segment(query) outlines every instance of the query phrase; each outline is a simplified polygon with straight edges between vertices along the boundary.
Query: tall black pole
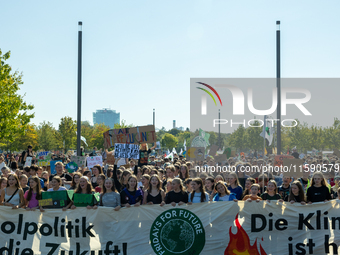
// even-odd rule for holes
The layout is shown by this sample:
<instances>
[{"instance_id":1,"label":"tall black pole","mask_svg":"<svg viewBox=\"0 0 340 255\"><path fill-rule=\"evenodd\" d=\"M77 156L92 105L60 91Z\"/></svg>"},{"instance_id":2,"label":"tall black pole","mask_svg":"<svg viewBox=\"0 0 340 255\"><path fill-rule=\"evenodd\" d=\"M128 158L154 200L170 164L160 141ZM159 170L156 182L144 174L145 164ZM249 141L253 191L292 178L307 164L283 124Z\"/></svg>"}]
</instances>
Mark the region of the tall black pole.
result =
<instances>
[{"instance_id":1,"label":"tall black pole","mask_svg":"<svg viewBox=\"0 0 340 255\"><path fill-rule=\"evenodd\" d=\"M155 127L155 109L153 109L153 124Z\"/></svg>"},{"instance_id":2,"label":"tall black pole","mask_svg":"<svg viewBox=\"0 0 340 255\"><path fill-rule=\"evenodd\" d=\"M276 33L276 72L277 92L277 120L278 118L277 125L277 154L281 156L281 97L280 74L280 21L276 21L277 28Z\"/></svg>"},{"instance_id":3,"label":"tall black pole","mask_svg":"<svg viewBox=\"0 0 340 255\"><path fill-rule=\"evenodd\" d=\"M220 121L219 122L219 134L218 138L219 144L219 149L221 149L221 144L220 131ZM220 120L220 109L219 110L218 119Z\"/></svg>"},{"instance_id":4,"label":"tall black pole","mask_svg":"<svg viewBox=\"0 0 340 255\"><path fill-rule=\"evenodd\" d=\"M78 33L78 90L77 119L77 155L80 156L81 156L81 109L81 81L82 61L82 23L81 21L77 23L79 28Z\"/></svg>"}]
</instances>

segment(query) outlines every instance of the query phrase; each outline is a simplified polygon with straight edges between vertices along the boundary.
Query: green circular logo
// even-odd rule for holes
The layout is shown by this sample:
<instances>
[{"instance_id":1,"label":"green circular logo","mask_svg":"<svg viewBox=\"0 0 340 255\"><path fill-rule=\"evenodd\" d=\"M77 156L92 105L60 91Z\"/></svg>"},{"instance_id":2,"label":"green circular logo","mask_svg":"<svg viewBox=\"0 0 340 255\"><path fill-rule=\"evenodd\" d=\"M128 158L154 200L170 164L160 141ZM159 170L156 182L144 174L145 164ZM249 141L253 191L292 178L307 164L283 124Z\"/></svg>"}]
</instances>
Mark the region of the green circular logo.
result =
<instances>
[{"instance_id":1,"label":"green circular logo","mask_svg":"<svg viewBox=\"0 0 340 255\"><path fill-rule=\"evenodd\" d=\"M176 209L178 208L168 210L159 215L153 223L150 232L150 237L151 245L156 254L168 255L179 254L184 254L199 255L205 244L205 233L203 225L199 218L193 212L183 209Z\"/></svg>"}]
</instances>

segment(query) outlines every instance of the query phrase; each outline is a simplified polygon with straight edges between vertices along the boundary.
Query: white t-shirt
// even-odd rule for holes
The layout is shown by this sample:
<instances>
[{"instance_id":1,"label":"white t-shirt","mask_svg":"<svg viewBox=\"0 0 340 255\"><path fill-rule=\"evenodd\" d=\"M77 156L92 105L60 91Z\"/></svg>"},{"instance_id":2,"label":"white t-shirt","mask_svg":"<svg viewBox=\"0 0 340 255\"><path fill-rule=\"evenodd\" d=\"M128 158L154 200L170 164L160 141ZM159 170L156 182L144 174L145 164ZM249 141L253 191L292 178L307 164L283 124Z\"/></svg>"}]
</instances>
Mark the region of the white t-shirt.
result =
<instances>
[{"instance_id":1,"label":"white t-shirt","mask_svg":"<svg viewBox=\"0 0 340 255\"><path fill-rule=\"evenodd\" d=\"M67 190L65 187L61 186L60 186L58 190L58 191ZM53 188L51 188L46 191L54 191Z\"/></svg>"}]
</instances>

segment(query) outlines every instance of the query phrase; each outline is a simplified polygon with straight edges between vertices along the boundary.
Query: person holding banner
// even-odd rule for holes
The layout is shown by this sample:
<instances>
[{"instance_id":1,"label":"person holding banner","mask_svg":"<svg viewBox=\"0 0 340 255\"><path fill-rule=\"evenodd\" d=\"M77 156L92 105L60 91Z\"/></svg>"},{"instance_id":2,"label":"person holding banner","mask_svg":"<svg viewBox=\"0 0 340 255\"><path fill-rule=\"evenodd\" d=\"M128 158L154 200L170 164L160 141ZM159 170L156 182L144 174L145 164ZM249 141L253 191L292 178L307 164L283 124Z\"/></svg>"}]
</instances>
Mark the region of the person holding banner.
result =
<instances>
[{"instance_id":1,"label":"person holding banner","mask_svg":"<svg viewBox=\"0 0 340 255\"><path fill-rule=\"evenodd\" d=\"M238 178L236 173L234 172L232 173L230 173L228 177L229 183L230 186L228 188L230 192L236 194L236 198L239 200L240 200L243 192L243 188L240 186Z\"/></svg>"},{"instance_id":2,"label":"person holding banner","mask_svg":"<svg viewBox=\"0 0 340 255\"><path fill-rule=\"evenodd\" d=\"M213 201L237 201L236 196L234 193L230 193L230 192L223 181L218 181L215 186L215 187L217 194L214 196Z\"/></svg>"},{"instance_id":3,"label":"person holding banner","mask_svg":"<svg viewBox=\"0 0 340 255\"><path fill-rule=\"evenodd\" d=\"M278 190L277 185L275 180L270 180L267 184L267 188L265 192L261 195L261 197L263 200L267 200L268 202L272 200L279 200L279 202L283 202L281 195L278 192Z\"/></svg>"},{"instance_id":4,"label":"person holding banner","mask_svg":"<svg viewBox=\"0 0 340 255\"><path fill-rule=\"evenodd\" d=\"M1 177L0 180L0 195L3 189L4 190L7 186L7 178L5 177Z\"/></svg>"},{"instance_id":5,"label":"person holding banner","mask_svg":"<svg viewBox=\"0 0 340 255\"><path fill-rule=\"evenodd\" d=\"M294 181L291 185L291 187L289 195L285 201L287 201L293 204L293 203L297 202L303 204L307 203L306 202L306 199L303 187L300 181L298 180L296 181Z\"/></svg>"},{"instance_id":6,"label":"person holding banner","mask_svg":"<svg viewBox=\"0 0 340 255\"><path fill-rule=\"evenodd\" d=\"M140 146L139 156L138 165L140 167L144 165L147 165L148 163L149 154L156 148L156 143L154 143L154 146L148 149L148 144L146 143L142 143Z\"/></svg>"},{"instance_id":7,"label":"person holding banner","mask_svg":"<svg viewBox=\"0 0 340 255\"><path fill-rule=\"evenodd\" d=\"M176 204L181 205L188 203L188 193L184 190L182 182L180 178L174 178L171 183L173 189L166 194L165 203L167 204L171 204L172 206L176 206ZM170 180L172 179L167 179Z\"/></svg>"},{"instance_id":8,"label":"person holding banner","mask_svg":"<svg viewBox=\"0 0 340 255\"><path fill-rule=\"evenodd\" d=\"M82 176L79 181L79 184L76 189L73 195L73 199L71 200L74 200L74 194L93 194L95 193L91 184L87 177L83 176ZM70 208L73 210L74 209L76 209L76 206L75 206L73 201L71 201L67 206L62 209L64 211L65 211ZM94 206L88 205L85 207L88 209L97 209L97 205L95 203ZM93 202L96 203L96 202L97 201Z\"/></svg>"},{"instance_id":9,"label":"person holding banner","mask_svg":"<svg viewBox=\"0 0 340 255\"><path fill-rule=\"evenodd\" d=\"M121 207L121 200L120 195L115 188L113 179L109 178L105 180L105 183L103 187L103 192L100 196L100 200L99 204L100 206L109 207L113 207L115 211L118 211Z\"/></svg>"},{"instance_id":10,"label":"person holding banner","mask_svg":"<svg viewBox=\"0 0 340 255\"><path fill-rule=\"evenodd\" d=\"M262 198L258 196L258 194L260 190L260 185L255 183L256 184L252 184L251 187L250 194L245 196L245 197L241 200L250 202L254 200L257 202L258 202L263 199Z\"/></svg>"},{"instance_id":11,"label":"person holding banner","mask_svg":"<svg viewBox=\"0 0 340 255\"><path fill-rule=\"evenodd\" d=\"M243 193L241 198L243 199L245 196L250 194L250 191L251 185L256 183L256 180L253 178L250 177L246 179L245 184L245 189Z\"/></svg>"},{"instance_id":12,"label":"person holding banner","mask_svg":"<svg viewBox=\"0 0 340 255\"><path fill-rule=\"evenodd\" d=\"M0 201L2 205L12 207L12 209L24 208L25 204L25 200L23 191L21 188L18 178L15 174L9 174L8 177L7 186L1 193Z\"/></svg>"},{"instance_id":13,"label":"person holding banner","mask_svg":"<svg viewBox=\"0 0 340 255\"><path fill-rule=\"evenodd\" d=\"M161 181L158 175L155 174L151 176L149 183L149 187L144 193L143 204L147 204L149 205L156 204L160 204L161 206L165 204L164 200L165 198L165 194L161 187Z\"/></svg>"},{"instance_id":14,"label":"person holding banner","mask_svg":"<svg viewBox=\"0 0 340 255\"><path fill-rule=\"evenodd\" d=\"M308 203L322 202L325 201L325 202L331 200L331 195L325 179L322 173L321 172L317 172L315 173L314 173L312 178L311 185L312 186L307 189L307 199Z\"/></svg>"},{"instance_id":15,"label":"person holding banner","mask_svg":"<svg viewBox=\"0 0 340 255\"><path fill-rule=\"evenodd\" d=\"M138 206L142 204L143 198L142 193L140 189L137 189L137 177L134 175L130 175L127 182L127 187L122 190L120 194L121 200L121 205L124 207L129 207L132 205Z\"/></svg>"},{"instance_id":16,"label":"person holding banner","mask_svg":"<svg viewBox=\"0 0 340 255\"><path fill-rule=\"evenodd\" d=\"M42 189L40 183L40 179L38 176L34 176L29 178L29 190L26 191L24 195L24 197L26 200L26 210L30 211L34 211L37 209L39 209L39 201L37 200L40 200L42 196Z\"/></svg>"},{"instance_id":17,"label":"person holding banner","mask_svg":"<svg viewBox=\"0 0 340 255\"><path fill-rule=\"evenodd\" d=\"M192 190L192 191L188 199L188 204L205 202L209 202L209 194L205 192L205 190L203 182L201 178L196 178L191 182Z\"/></svg>"}]
</instances>

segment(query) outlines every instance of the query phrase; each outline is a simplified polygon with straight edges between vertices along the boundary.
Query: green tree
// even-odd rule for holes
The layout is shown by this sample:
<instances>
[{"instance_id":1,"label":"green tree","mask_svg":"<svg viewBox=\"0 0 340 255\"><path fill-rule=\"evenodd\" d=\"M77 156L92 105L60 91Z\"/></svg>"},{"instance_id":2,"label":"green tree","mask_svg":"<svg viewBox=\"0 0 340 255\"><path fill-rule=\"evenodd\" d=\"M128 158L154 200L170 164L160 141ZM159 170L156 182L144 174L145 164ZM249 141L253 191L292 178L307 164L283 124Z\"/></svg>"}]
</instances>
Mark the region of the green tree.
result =
<instances>
[{"instance_id":1,"label":"green tree","mask_svg":"<svg viewBox=\"0 0 340 255\"><path fill-rule=\"evenodd\" d=\"M28 113L34 108L32 104L27 104L24 100L24 96L17 94L18 91L23 83L22 79L22 75L17 72L12 72L12 68L5 62L10 58L10 52L3 54L0 49L0 140L4 141L12 142L14 139L16 134L24 135L25 131L30 120L34 117L34 113Z\"/></svg>"},{"instance_id":2,"label":"green tree","mask_svg":"<svg viewBox=\"0 0 340 255\"><path fill-rule=\"evenodd\" d=\"M254 149L259 150L263 149L264 144L263 139L260 135L263 129L263 127L258 126L260 125L259 121L254 121L251 125L254 127L250 127L246 128L246 132L245 137L246 143L249 149L256 150Z\"/></svg>"},{"instance_id":3,"label":"green tree","mask_svg":"<svg viewBox=\"0 0 340 255\"><path fill-rule=\"evenodd\" d=\"M61 118L61 122L60 122L58 131L57 131L55 136L57 140L58 144L58 148L63 148L64 151L70 149L75 148L76 140L76 134L77 126L76 121L75 121L70 117L63 117L65 118Z\"/></svg>"},{"instance_id":4,"label":"green tree","mask_svg":"<svg viewBox=\"0 0 340 255\"><path fill-rule=\"evenodd\" d=\"M163 138L162 141L162 146L165 147L170 150L175 147L176 147L178 143L178 139L174 136L172 134L166 133Z\"/></svg>"},{"instance_id":5,"label":"green tree","mask_svg":"<svg viewBox=\"0 0 340 255\"><path fill-rule=\"evenodd\" d=\"M12 151L16 151L27 150L28 145L31 145L33 148L33 150L37 150L38 148L38 137L36 129L34 125L28 124L26 127L25 131L24 129L24 134L16 134L13 141L10 145L9 149Z\"/></svg>"},{"instance_id":6,"label":"green tree","mask_svg":"<svg viewBox=\"0 0 340 255\"><path fill-rule=\"evenodd\" d=\"M54 128L52 123L43 121L45 122L40 123L36 130L37 131L38 139L39 149L46 151L52 150L56 148L56 139L55 137L56 129Z\"/></svg>"}]
</instances>

